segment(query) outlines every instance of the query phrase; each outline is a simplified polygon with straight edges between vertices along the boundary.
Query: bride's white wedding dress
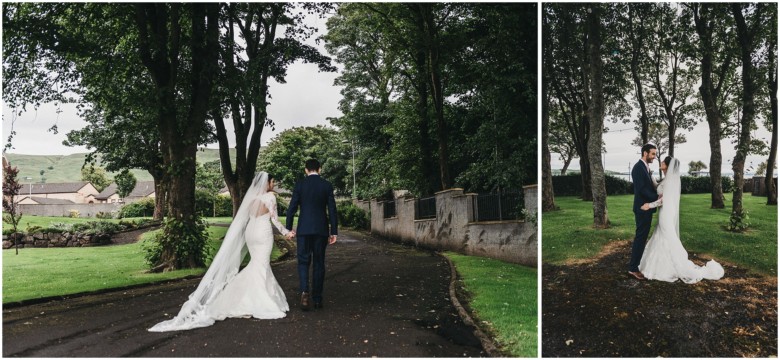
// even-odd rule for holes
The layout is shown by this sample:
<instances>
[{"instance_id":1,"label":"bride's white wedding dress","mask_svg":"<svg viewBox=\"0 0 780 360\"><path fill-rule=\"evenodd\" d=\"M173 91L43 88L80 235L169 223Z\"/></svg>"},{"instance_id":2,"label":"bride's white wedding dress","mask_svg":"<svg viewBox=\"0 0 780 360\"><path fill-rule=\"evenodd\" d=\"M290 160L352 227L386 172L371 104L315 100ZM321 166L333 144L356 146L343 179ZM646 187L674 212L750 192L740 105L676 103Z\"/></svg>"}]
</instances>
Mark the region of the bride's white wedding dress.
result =
<instances>
[{"instance_id":1,"label":"bride's white wedding dress","mask_svg":"<svg viewBox=\"0 0 780 360\"><path fill-rule=\"evenodd\" d=\"M670 163L666 178L658 186L657 193L664 196L656 204L661 203L656 227L645 248L639 267L642 274L648 279L673 282L679 279L684 282L690 284L698 282L703 279L718 280L724 276L724 269L717 261L711 260L703 266L699 266L688 259L688 253L682 245L679 234L679 205L681 189L679 165L679 159L673 158Z\"/></svg>"},{"instance_id":2,"label":"bride's white wedding dress","mask_svg":"<svg viewBox=\"0 0 780 360\"><path fill-rule=\"evenodd\" d=\"M175 318L157 324L148 330L158 332L193 329L212 325L216 321L231 317L252 317L260 319L276 319L285 317L289 307L284 293L273 275L270 264L270 257L273 246L273 234L272 223L284 236L288 231L278 220L275 195L267 192L267 174L261 172L255 179L234 219L218 252L195 292L191 294ZM251 259L246 267L239 272L239 267L248 249Z\"/></svg>"}]
</instances>

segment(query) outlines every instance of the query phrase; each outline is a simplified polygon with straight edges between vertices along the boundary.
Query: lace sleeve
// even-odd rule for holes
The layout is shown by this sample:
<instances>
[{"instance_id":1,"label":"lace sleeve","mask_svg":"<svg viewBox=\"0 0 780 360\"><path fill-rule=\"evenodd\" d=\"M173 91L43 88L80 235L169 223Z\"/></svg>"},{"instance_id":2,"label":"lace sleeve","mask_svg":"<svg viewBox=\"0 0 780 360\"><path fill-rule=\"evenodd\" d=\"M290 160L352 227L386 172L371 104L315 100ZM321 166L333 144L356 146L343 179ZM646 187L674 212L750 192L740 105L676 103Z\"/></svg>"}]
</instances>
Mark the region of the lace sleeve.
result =
<instances>
[{"instance_id":1,"label":"lace sleeve","mask_svg":"<svg viewBox=\"0 0 780 360\"><path fill-rule=\"evenodd\" d=\"M277 209L276 198L274 194L269 193L266 204L271 215L270 216L271 221L275 228L284 236L288 234L289 230L287 230L283 224L279 221L278 216Z\"/></svg>"}]
</instances>

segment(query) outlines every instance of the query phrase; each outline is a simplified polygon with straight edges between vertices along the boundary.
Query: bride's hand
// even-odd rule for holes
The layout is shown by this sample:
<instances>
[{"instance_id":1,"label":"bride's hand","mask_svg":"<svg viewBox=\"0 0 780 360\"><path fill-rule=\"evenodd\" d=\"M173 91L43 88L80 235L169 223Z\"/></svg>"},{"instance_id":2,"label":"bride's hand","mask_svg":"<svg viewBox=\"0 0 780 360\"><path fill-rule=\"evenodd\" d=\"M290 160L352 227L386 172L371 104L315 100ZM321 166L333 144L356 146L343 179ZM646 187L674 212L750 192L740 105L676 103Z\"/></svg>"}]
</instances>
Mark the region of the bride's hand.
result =
<instances>
[{"instance_id":1,"label":"bride's hand","mask_svg":"<svg viewBox=\"0 0 780 360\"><path fill-rule=\"evenodd\" d=\"M645 211L649 210L650 208L650 207L649 203L645 203L645 204L641 206L641 209Z\"/></svg>"}]
</instances>

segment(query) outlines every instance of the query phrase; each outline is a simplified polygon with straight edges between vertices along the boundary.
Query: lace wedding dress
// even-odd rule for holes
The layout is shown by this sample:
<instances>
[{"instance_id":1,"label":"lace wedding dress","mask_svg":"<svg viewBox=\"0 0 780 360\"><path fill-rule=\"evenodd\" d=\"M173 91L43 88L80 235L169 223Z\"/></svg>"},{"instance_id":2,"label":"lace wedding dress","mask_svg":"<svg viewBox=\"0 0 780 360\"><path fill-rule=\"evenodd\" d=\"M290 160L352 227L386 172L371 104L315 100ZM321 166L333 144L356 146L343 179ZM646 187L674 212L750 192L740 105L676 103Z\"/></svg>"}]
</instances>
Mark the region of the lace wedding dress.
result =
<instances>
[{"instance_id":1,"label":"lace wedding dress","mask_svg":"<svg viewBox=\"0 0 780 360\"><path fill-rule=\"evenodd\" d=\"M270 264L270 257L273 246L273 226L285 236L288 231L278 220L275 194L267 192L267 174L261 172L256 177L232 223L218 252L195 292L191 294L175 318L157 324L148 330L158 332L193 329L212 325L216 321L231 317L252 317L260 319L275 319L285 317L289 307L284 293L273 275ZM252 259L239 273L238 269L248 249Z\"/></svg>"},{"instance_id":2,"label":"lace wedding dress","mask_svg":"<svg viewBox=\"0 0 780 360\"><path fill-rule=\"evenodd\" d=\"M640 263L639 269L646 278L654 280L673 282L679 279L684 282L690 284L698 282L703 279L716 280L724 277L724 269L717 261L711 260L703 266L699 266L688 259L688 254L681 242L679 234L679 205L681 189L679 159L673 158L670 163L666 178L658 185L657 193L664 196L653 205L661 205L655 230L648 241Z\"/></svg>"}]
</instances>

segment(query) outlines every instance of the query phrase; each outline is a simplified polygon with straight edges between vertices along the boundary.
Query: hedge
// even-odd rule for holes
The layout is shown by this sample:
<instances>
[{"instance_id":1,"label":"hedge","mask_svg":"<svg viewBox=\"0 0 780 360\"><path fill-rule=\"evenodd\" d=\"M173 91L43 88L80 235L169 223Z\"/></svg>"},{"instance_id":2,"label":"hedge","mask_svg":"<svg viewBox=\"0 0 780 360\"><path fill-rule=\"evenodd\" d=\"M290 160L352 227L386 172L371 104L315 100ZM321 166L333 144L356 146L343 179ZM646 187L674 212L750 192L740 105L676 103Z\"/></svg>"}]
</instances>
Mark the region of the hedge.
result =
<instances>
[{"instance_id":1,"label":"hedge","mask_svg":"<svg viewBox=\"0 0 780 360\"><path fill-rule=\"evenodd\" d=\"M578 196L582 195L581 173L575 173L562 176L553 176L553 188L555 196ZM710 176L700 176L696 177L688 176L681 176L681 194L691 194L710 193ZM608 195L618 195L633 194L633 183L627 181L610 175L606 175L606 186ZM722 179L722 188L724 193L730 193L733 189L733 178L724 176Z\"/></svg>"}]
</instances>

